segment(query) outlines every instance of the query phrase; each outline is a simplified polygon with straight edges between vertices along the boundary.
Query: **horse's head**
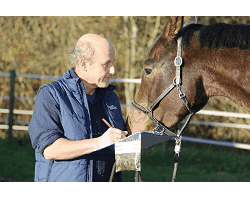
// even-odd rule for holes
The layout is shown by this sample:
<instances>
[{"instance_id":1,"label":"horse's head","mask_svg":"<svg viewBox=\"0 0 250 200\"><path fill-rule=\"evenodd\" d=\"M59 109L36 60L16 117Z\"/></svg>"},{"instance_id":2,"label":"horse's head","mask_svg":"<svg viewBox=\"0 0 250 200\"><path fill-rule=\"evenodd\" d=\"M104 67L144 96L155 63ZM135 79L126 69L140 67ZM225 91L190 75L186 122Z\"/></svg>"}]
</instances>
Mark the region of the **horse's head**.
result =
<instances>
[{"instance_id":1,"label":"horse's head","mask_svg":"<svg viewBox=\"0 0 250 200\"><path fill-rule=\"evenodd\" d=\"M167 88L172 84L176 74L176 68L174 61L177 54L177 38L182 35L183 17L170 17L170 19L161 35L157 39L149 51L143 66L143 71L141 85L138 93L135 98L135 102L144 108L149 108L152 104L163 92ZM189 47L182 48L182 53L183 63L181 67L181 90L186 96L190 108L196 111L199 110L207 103L208 99L203 86L200 69L198 71L198 63L193 60L191 53L196 50L195 34L193 34L189 41ZM186 106L179 97L180 91L175 87L153 108L153 116L167 127L171 128L187 116L189 112ZM151 131L156 127L149 118L150 113L146 114L132 106L132 107L129 113L127 123L132 134L139 131Z\"/></svg>"}]
</instances>

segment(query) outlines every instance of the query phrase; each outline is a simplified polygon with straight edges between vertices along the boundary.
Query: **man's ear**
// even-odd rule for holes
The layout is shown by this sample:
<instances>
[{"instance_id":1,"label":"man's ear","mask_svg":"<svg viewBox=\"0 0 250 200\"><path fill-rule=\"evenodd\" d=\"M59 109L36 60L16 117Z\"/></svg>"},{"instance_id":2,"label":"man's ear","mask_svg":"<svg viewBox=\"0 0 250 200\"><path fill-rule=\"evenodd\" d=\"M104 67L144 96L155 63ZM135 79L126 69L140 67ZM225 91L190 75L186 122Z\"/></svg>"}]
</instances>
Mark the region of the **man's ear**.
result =
<instances>
[{"instance_id":1,"label":"man's ear","mask_svg":"<svg viewBox=\"0 0 250 200\"><path fill-rule=\"evenodd\" d=\"M78 58L76 65L76 66L81 68L84 72L87 72L87 64L88 64L86 60L85 58L85 60L82 58Z\"/></svg>"}]
</instances>

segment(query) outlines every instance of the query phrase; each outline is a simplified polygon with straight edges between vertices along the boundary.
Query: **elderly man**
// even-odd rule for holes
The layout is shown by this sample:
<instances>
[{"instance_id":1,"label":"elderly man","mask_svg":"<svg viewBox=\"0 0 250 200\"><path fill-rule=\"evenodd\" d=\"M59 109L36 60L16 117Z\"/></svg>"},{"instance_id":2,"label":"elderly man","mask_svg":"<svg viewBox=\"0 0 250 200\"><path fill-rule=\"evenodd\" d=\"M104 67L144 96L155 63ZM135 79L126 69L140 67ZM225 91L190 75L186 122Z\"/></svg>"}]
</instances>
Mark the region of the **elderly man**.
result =
<instances>
[{"instance_id":1,"label":"elderly man","mask_svg":"<svg viewBox=\"0 0 250 200\"><path fill-rule=\"evenodd\" d=\"M115 60L115 51L110 41L96 34L86 34L79 39L70 55L71 60L74 64L73 68L65 72L61 78L48 84L43 85L39 90L37 96L33 115L29 127L29 133L32 145L35 150L36 163L35 168L35 181L78 181L108 181L111 173L112 167L114 163L114 156L106 155L93 155L88 153L109 145L122 138L128 132L124 131L124 124L119 101L117 96L114 91L115 86L109 84L109 78L115 74L114 62ZM102 118L106 119L115 128L109 128L102 122ZM122 181L121 173L117 173L117 181Z\"/></svg>"}]
</instances>

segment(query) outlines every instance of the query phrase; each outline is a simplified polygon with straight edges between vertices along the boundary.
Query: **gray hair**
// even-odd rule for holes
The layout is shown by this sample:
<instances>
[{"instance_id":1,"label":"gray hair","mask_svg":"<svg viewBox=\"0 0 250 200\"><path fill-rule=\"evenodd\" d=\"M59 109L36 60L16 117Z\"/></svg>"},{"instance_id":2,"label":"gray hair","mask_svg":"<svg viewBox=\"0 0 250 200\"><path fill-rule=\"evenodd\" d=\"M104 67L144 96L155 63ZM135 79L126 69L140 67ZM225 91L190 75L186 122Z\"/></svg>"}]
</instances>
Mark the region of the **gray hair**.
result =
<instances>
[{"instance_id":1,"label":"gray hair","mask_svg":"<svg viewBox=\"0 0 250 200\"><path fill-rule=\"evenodd\" d=\"M83 42L85 43L81 43L81 45L79 45L75 46L69 55L70 62L72 66L75 66L77 63L78 58L82 58L84 60L84 64L87 60L91 65L93 63L92 58L94 54L94 48L92 44L88 42Z\"/></svg>"}]
</instances>

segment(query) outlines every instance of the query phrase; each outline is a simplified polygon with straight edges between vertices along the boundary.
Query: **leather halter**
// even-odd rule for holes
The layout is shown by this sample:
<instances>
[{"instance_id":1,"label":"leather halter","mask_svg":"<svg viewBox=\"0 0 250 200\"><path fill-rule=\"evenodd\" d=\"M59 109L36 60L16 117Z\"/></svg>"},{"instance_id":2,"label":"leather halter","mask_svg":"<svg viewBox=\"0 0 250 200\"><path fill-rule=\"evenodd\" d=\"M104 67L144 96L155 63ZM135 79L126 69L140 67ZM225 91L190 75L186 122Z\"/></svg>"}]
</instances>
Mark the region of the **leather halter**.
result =
<instances>
[{"instance_id":1,"label":"leather halter","mask_svg":"<svg viewBox=\"0 0 250 200\"><path fill-rule=\"evenodd\" d=\"M136 103L134 99L131 103L135 108L141 111L146 115L151 114L150 119L156 127L156 128L153 129L153 132L156 133L163 135L168 135L180 137L180 136L183 132L189 123L192 117L195 113L195 111L191 108L190 107L188 101L184 92L182 92L181 88L182 82L181 75L181 71L182 59L181 55L182 47L182 37L177 38L177 55L174 61L174 63L176 67L176 74L173 80L173 83L166 88L163 92L152 104L148 109L146 109L142 106L137 103ZM177 134L176 134L168 129L165 125L156 119L153 115L153 111L157 104L168 94L172 91L176 86L179 92L179 96L183 101L187 108L190 113L188 118L183 126L180 131L178 129Z\"/></svg>"}]
</instances>

